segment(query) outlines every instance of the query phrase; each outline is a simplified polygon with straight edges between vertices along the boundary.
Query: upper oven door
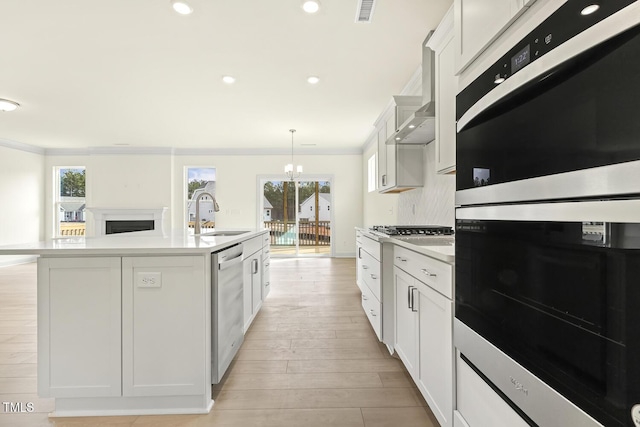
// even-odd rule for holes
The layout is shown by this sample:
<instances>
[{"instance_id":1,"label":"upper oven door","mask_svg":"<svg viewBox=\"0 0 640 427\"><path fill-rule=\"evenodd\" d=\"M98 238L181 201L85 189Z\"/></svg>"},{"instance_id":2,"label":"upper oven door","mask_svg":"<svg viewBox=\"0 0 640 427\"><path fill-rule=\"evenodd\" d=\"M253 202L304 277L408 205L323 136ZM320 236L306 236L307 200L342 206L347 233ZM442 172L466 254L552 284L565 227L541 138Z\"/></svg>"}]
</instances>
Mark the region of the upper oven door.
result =
<instances>
[{"instance_id":1,"label":"upper oven door","mask_svg":"<svg viewBox=\"0 0 640 427\"><path fill-rule=\"evenodd\" d=\"M607 2L594 15L580 16L581 1L570 1L563 6L492 67L458 95L457 178L456 205L464 205L589 197L605 195L640 194L640 61L640 2Z\"/></svg>"}]
</instances>

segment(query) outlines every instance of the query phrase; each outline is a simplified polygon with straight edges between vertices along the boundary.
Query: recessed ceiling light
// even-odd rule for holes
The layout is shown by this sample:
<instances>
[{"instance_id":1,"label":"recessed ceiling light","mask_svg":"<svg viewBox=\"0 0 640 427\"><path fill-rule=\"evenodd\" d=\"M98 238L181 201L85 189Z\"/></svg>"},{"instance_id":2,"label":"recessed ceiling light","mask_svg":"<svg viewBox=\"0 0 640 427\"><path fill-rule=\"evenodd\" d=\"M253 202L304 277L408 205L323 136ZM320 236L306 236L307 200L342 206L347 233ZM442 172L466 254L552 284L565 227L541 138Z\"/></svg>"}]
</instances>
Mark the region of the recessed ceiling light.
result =
<instances>
[{"instance_id":1,"label":"recessed ceiling light","mask_svg":"<svg viewBox=\"0 0 640 427\"><path fill-rule=\"evenodd\" d=\"M188 4L186 0L171 0L171 4L174 10L178 13L183 15L187 15L192 13L193 12L193 8Z\"/></svg>"},{"instance_id":2,"label":"recessed ceiling light","mask_svg":"<svg viewBox=\"0 0 640 427\"><path fill-rule=\"evenodd\" d=\"M232 76L227 75L222 77L223 82L227 84L232 84L234 83L236 79Z\"/></svg>"},{"instance_id":3,"label":"recessed ceiling light","mask_svg":"<svg viewBox=\"0 0 640 427\"><path fill-rule=\"evenodd\" d=\"M582 9L581 14L582 15L584 16L589 15L597 11L600 7L600 6L596 4L592 4Z\"/></svg>"},{"instance_id":4,"label":"recessed ceiling light","mask_svg":"<svg viewBox=\"0 0 640 427\"><path fill-rule=\"evenodd\" d=\"M320 6L320 2L317 0L307 0L303 2L302 7L304 11L311 14L315 13L319 10Z\"/></svg>"},{"instance_id":5,"label":"recessed ceiling light","mask_svg":"<svg viewBox=\"0 0 640 427\"><path fill-rule=\"evenodd\" d=\"M319 77L315 76L309 76L307 79L308 83L312 84L313 85L318 84L320 80Z\"/></svg>"},{"instance_id":6,"label":"recessed ceiling light","mask_svg":"<svg viewBox=\"0 0 640 427\"><path fill-rule=\"evenodd\" d=\"M4 99L0 99L0 111L4 111L6 112L13 111L19 107L20 105L16 102Z\"/></svg>"}]
</instances>

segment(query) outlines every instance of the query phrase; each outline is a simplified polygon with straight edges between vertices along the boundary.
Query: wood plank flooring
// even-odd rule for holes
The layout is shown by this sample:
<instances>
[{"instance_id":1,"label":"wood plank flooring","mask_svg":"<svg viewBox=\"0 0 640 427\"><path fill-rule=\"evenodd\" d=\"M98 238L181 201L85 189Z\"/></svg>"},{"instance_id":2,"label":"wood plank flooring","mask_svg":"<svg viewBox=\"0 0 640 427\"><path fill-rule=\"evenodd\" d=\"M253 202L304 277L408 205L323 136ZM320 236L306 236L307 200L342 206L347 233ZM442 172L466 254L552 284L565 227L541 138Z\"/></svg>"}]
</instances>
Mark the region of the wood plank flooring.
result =
<instances>
[{"instance_id":1,"label":"wood plank flooring","mask_svg":"<svg viewBox=\"0 0 640 427\"><path fill-rule=\"evenodd\" d=\"M271 259L271 293L247 334L245 341L222 383L214 387L214 408L208 415L188 415L49 418L48 413L54 409L53 399L39 398L36 393L36 266L31 264L0 269L0 402L33 402L35 413L7 413L3 404L0 408L0 426L70 426L135 426L316 427L336 426L353 427L438 427L437 422L398 359L390 356L385 346L379 343L362 310L359 291L355 283L355 263L354 259Z\"/></svg>"}]
</instances>

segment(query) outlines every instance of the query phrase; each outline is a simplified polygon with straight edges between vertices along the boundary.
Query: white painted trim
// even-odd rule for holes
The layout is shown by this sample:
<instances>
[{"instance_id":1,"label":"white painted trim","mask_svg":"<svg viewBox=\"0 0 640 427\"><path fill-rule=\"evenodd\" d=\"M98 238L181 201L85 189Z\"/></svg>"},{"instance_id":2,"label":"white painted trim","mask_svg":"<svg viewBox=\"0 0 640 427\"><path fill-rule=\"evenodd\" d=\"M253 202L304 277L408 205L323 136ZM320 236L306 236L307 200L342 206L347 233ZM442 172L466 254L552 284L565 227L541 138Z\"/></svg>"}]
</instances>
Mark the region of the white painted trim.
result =
<instances>
[{"instance_id":1,"label":"white painted trim","mask_svg":"<svg viewBox=\"0 0 640 427\"><path fill-rule=\"evenodd\" d=\"M0 146L2 147L28 152L36 154L45 155L45 149L40 147L4 139L0 139Z\"/></svg>"},{"instance_id":2,"label":"white painted trim","mask_svg":"<svg viewBox=\"0 0 640 427\"><path fill-rule=\"evenodd\" d=\"M155 147L91 147L87 148L52 148L43 150L43 154L50 156L88 156L111 155L162 155L185 156L234 156L241 155L245 156L256 155L290 155L290 150L282 148L184 148ZM296 152L300 155L362 155L362 147L354 147L352 148L328 148L324 149L308 148L297 148Z\"/></svg>"},{"instance_id":3,"label":"white painted trim","mask_svg":"<svg viewBox=\"0 0 640 427\"><path fill-rule=\"evenodd\" d=\"M431 37L426 44L426 46L437 52L441 50L444 45L449 41L452 36L454 28L454 6L452 5L443 18Z\"/></svg>"}]
</instances>

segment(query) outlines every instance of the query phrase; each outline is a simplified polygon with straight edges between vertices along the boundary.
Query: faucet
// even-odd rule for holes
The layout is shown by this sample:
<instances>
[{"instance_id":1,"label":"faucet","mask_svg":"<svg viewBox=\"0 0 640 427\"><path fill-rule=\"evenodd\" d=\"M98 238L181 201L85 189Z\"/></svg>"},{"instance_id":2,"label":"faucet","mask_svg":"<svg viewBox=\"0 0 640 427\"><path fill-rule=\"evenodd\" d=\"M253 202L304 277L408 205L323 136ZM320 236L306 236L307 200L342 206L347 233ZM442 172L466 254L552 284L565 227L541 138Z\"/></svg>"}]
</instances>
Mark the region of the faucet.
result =
<instances>
[{"instance_id":1,"label":"faucet","mask_svg":"<svg viewBox=\"0 0 640 427\"><path fill-rule=\"evenodd\" d=\"M214 208L214 212L218 212L220 210L215 198L213 195L207 192L202 192L197 196L195 201L196 209L195 226L194 235L200 235L201 233L200 215L199 208L199 203L201 198L205 196L209 196L213 200Z\"/></svg>"}]
</instances>

